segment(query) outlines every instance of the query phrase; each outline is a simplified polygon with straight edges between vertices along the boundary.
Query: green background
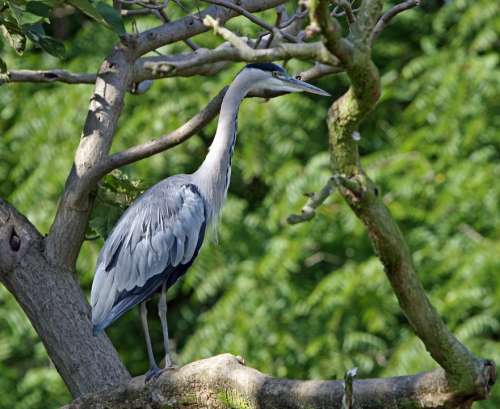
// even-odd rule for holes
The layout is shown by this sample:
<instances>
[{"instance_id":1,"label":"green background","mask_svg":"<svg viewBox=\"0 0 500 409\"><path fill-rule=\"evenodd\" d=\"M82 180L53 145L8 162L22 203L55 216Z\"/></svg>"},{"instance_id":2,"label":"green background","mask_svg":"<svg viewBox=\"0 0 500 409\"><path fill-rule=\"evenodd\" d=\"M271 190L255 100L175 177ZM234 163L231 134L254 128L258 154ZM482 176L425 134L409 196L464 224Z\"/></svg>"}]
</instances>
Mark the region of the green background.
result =
<instances>
[{"instance_id":1,"label":"green background","mask_svg":"<svg viewBox=\"0 0 500 409\"><path fill-rule=\"evenodd\" d=\"M225 352L242 355L250 366L278 377L325 379L342 378L345 371L356 366L361 378L409 374L437 367L409 328L367 238L365 229L341 199L334 193L310 222L290 227L282 221L306 202L302 193L319 190L329 177L325 116L330 100L316 96L290 95L267 101L247 99L241 107L231 186L217 236L213 232L187 276L169 291L169 325L178 364ZM457 337L479 356L500 361L500 168L499 103L500 75L498 61L500 3L487 0L456 0L447 2L423 1L421 7L401 15L383 32L374 49L374 58L382 74L382 100L361 126L360 151L368 173L379 185L384 199L408 239L419 275L433 303ZM11 84L0 87L0 194L27 215L43 234L48 231L85 119L93 86L54 84ZM8 292L0 286L0 407L21 409L56 408L71 399L25 315ZM113 146L115 152L175 129L207 103L243 66L236 63L213 78L168 79L156 82L144 96L128 95ZM138 192L126 188L125 177L145 188L172 174L191 172L200 164L215 129L215 123L180 146L122 169L123 173L100 188L87 240L77 261L81 285L88 293L101 240L95 232L106 232L125 205ZM3 46L2 55L10 68L64 68L74 71L95 72L117 36L75 12L53 22L53 35L64 41L67 56L60 60L32 47L20 59ZM130 312L107 331L133 376L147 371L147 359L137 310ZM349 85L344 75L321 79L317 84L339 97ZM152 335L158 358L161 353L161 330L155 314L151 314ZM228 25L246 36L256 32L256 28L240 17ZM500 406L500 388L494 388L492 399L474 407L492 409ZM194 39L200 44L213 47L219 40L209 33ZM308 65L291 61L286 67L294 74ZM156 23L151 20L137 22L140 31ZM185 50L181 44L162 50L168 52ZM121 179L117 194L108 188Z\"/></svg>"}]
</instances>

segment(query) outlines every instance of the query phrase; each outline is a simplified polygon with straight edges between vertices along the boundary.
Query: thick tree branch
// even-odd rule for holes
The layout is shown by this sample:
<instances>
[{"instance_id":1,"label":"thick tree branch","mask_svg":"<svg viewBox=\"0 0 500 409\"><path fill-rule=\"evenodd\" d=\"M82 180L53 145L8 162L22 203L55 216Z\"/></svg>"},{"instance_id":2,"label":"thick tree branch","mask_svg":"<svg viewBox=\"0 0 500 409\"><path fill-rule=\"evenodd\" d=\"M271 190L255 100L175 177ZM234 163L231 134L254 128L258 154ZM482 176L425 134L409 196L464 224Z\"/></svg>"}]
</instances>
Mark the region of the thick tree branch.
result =
<instances>
[{"instance_id":1,"label":"thick tree branch","mask_svg":"<svg viewBox=\"0 0 500 409\"><path fill-rule=\"evenodd\" d=\"M117 46L101 66L91 100L80 143L75 155L74 164L65 186L65 190L59 204L56 216L47 239L47 257L63 266L72 271L84 237L85 231L92 206L90 192L94 187L82 182L86 177L87 172L108 154L119 117L122 109L124 95L130 85L131 57L126 48Z\"/></svg>"},{"instance_id":2,"label":"thick tree branch","mask_svg":"<svg viewBox=\"0 0 500 409\"><path fill-rule=\"evenodd\" d=\"M44 255L44 241L33 225L12 206L0 199L0 281L15 297L29 318L44 344L52 360L74 397L97 391L109 386L127 382L130 378L109 340L106 336L91 337L90 309L77 282L71 273L47 261Z\"/></svg>"},{"instance_id":3,"label":"thick tree branch","mask_svg":"<svg viewBox=\"0 0 500 409\"><path fill-rule=\"evenodd\" d=\"M209 29L203 24L203 19L209 15L219 20L222 25L228 20L238 15L238 12L221 6L211 6L202 11L150 30L145 31L135 38L131 39L135 46L135 55L139 56L165 45L197 35ZM249 12L256 12L272 8L284 3L286 0L241 0L238 5Z\"/></svg>"},{"instance_id":4,"label":"thick tree branch","mask_svg":"<svg viewBox=\"0 0 500 409\"><path fill-rule=\"evenodd\" d=\"M337 20L330 17L327 1L319 0L309 0L308 4L309 8L310 24L307 30L311 35L320 32L323 34L325 40L325 44L332 54L336 56L344 65L348 63L352 60L352 46L349 40L342 37L341 27Z\"/></svg>"},{"instance_id":5,"label":"thick tree branch","mask_svg":"<svg viewBox=\"0 0 500 409\"><path fill-rule=\"evenodd\" d=\"M306 60L315 60L335 67L338 72L342 71L339 62L321 43L303 43L299 44L283 43L273 48L261 49L254 49L248 45L246 41L218 24L215 20L209 17L205 20L207 25L213 26L215 32L231 43L233 47L224 44L213 50L200 49L193 53L170 56L149 57L138 60L134 77L139 80L169 76L185 75L199 72L197 67L209 67L210 65L230 61L239 62L261 62L295 58Z\"/></svg>"},{"instance_id":6,"label":"thick tree branch","mask_svg":"<svg viewBox=\"0 0 500 409\"><path fill-rule=\"evenodd\" d=\"M402 309L415 332L422 341L432 356L445 370L453 388L481 399L494 381L491 373L484 376L482 361L474 357L449 331L429 301L415 271L411 254L401 232L380 198L376 187L366 175L360 164L357 143L352 137L364 116L375 106L380 94L380 82L377 70L370 57L369 37L382 9L382 0L364 0L350 36L354 48L351 59L343 61L352 85L348 92L336 101L329 110L328 121L332 169L340 191L352 209L367 227L369 236L376 253L384 266L386 273ZM328 30L328 24L323 23L321 28ZM491 364L492 372L495 364Z\"/></svg>"},{"instance_id":7,"label":"thick tree branch","mask_svg":"<svg viewBox=\"0 0 500 409\"><path fill-rule=\"evenodd\" d=\"M249 47L242 49L233 47L226 43L212 50L200 48L196 52L143 58L137 60L133 67L131 75L131 82L139 82L147 80L174 77L188 77L198 75L210 76L215 74L225 67L230 62L267 62L294 58L306 60L315 60L323 63L323 68L330 73L342 72L342 68L339 61L329 53L321 42L296 44L284 43L272 48L256 49ZM81 73L73 73L56 69L43 71L13 70L9 72L7 82L62 82L72 84L89 84L94 83L97 77L95 74Z\"/></svg>"},{"instance_id":8,"label":"thick tree branch","mask_svg":"<svg viewBox=\"0 0 500 409\"><path fill-rule=\"evenodd\" d=\"M272 378L242 364L240 359L228 354L224 354L189 364L179 369L165 372L156 382L144 385L144 377L136 378L128 384L105 392L86 396L64 407L64 409L96 409L163 408L179 409L183 408L204 409L238 408L255 409L287 409L322 408L341 409L344 395L344 381L301 381ZM455 393L449 385L444 371L437 370L412 376L352 381L353 391L354 407L369 409L382 409L402 407L398 402L404 402L404 408L429 408L437 409L466 408L470 407L469 396ZM487 372L489 367L486 363L482 368Z\"/></svg>"}]
</instances>

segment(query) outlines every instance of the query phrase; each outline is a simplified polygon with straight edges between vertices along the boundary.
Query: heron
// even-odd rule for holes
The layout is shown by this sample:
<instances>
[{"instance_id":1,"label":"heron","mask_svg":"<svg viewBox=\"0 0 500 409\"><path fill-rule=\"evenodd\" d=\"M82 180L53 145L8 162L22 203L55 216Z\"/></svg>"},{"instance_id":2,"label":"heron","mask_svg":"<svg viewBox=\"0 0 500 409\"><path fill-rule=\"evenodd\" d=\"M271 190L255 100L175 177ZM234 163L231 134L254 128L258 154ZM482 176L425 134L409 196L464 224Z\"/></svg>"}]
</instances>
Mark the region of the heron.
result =
<instances>
[{"instance_id":1,"label":"heron","mask_svg":"<svg viewBox=\"0 0 500 409\"><path fill-rule=\"evenodd\" d=\"M189 268L196 258L203 243L207 227L217 220L226 198L231 176L231 160L236 140L238 110L243 99L250 91L261 90L281 91L287 93L302 91L325 96L331 95L323 90L288 74L282 66L272 63L253 63L245 66L234 79L223 98L216 133L208 152L200 167L193 174L180 174L168 177L147 190L132 203L122 215L108 237L98 256L91 292L93 334L97 335L134 306L140 305L140 316L145 337L150 369L146 372L146 381L156 377L164 370L173 366L169 346L166 292ZM156 362L149 333L146 302L159 292L158 311L163 334L163 345L165 353L165 369L160 369Z\"/></svg>"}]
</instances>

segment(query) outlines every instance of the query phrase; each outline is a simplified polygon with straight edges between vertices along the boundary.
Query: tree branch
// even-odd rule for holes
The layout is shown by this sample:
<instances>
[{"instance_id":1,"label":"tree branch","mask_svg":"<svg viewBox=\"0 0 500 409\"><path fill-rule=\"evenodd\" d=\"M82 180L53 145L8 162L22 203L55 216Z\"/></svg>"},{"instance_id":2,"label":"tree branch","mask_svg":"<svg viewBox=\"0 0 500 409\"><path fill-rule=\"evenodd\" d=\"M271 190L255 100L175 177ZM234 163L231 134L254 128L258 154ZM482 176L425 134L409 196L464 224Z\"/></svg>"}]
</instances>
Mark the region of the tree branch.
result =
<instances>
[{"instance_id":1,"label":"tree branch","mask_svg":"<svg viewBox=\"0 0 500 409\"><path fill-rule=\"evenodd\" d=\"M52 70L10 70L4 75L0 75L0 85L12 82L33 82L37 83L42 82L61 82L69 84L91 84L95 83L96 75L88 73L74 73L60 69L54 69Z\"/></svg>"},{"instance_id":2,"label":"tree branch","mask_svg":"<svg viewBox=\"0 0 500 409\"><path fill-rule=\"evenodd\" d=\"M348 64L352 59L352 46L348 40L342 37L341 27L337 20L330 17L328 6L328 2L323 0L309 0L309 8L310 24L307 30L310 35L320 32L323 34L325 40L325 44L328 50L340 60L342 64Z\"/></svg>"},{"instance_id":3,"label":"tree branch","mask_svg":"<svg viewBox=\"0 0 500 409\"><path fill-rule=\"evenodd\" d=\"M380 82L377 70L370 58L370 48L367 42L380 13L382 6L382 0L364 0L350 36L354 48L351 59L343 61L352 85L350 89L330 107L328 118L332 170L340 192L355 213L367 227L369 236L376 253L380 259L401 307L417 336L421 339L432 356L445 370L453 388L464 393L479 397L484 396L484 391L489 389L493 380L494 364L489 364L493 371L485 377L482 361L474 357L449 331L429 301L415 271L411 254L401 232L380 198L376 187L366 175L359 162L358 144L352 137L365 115L375 106L380 94ZM322 23L322 29L328 29L328 24Z\"/></svg>"},{"instance_id":4,"label":"tree branch","mask_svg":"<svg viewBox=\"0 0 500 409\"><path fill-rule=\"evenodd\" d=\"M236 11L219 6L211 6L198 13L192 14L188 16L153 29L147 30L131 40L135 45L134 54L139 56L165 45L197 35L209 29L203 24L203 19L209 15L219 20L222 25L228 20L238 15ZM285 2L287 0L241 0L238 5L249 12L256 12L275 7Z\"/></svg>"},{"instance_id":5,"label":"tree branch","mask_svg":"<svg viewBox=\"0 0 500 409\"><path fill-rule=\"evenodd\" d=\"M243 8L237 5L225 0L202 0L209 3L218 5L229 8L236 11L240 14L244 16L255 24L260 26L272 33L276 30L281 34L284 38L293 43L297 43L298 41L294 36L284 31L282 31L250 13Z\"/></svg>"},{"instance_id":6,"label":"tree branch","mask_svg":"<svg viewBox=\"0 0 500 409\"><path fill-rule=\"evenodd\" d=\"M196 52L162 56L149 57L141 58L135 62L131 75L131 82L139 82L147 80L174 77L186 77L198 75L210 76L215 74L225 67L228 62L266 62L294 58L306 60L316 60L322 62L325 70L331 73L341 72L342 68L339 61L329 53L321 42L296 44L284 43L272 48L260 49L254 49L248 46L242 49L233 47L226 43L212 50L200 48ZM63 70L55 69L45 71L13 70L9 72L7 82L62 82L70 84L89 84L94 83L97 77L95 74L79 73L73 73ZM329 64L330 68L326 68Z\"/></svg>"},{"instance_id":7,"label":"tree branch","mask_svg":"<svg viewBox=\"0 0 500 409\"><path fill-rule=\"evenodd\" d=\"M322 205L336 187L334 178L330 178L327 183L319 192L315 193L316 192L307 194L309 198L306 204L302 208L300 214L293 214L287 217L287 224L296 224L301 223L307 221L311 219L315 216L315 212L318 207Z\"/></svg>"},{"instance_id":8,"label":"tree branch","mask_svg":"<svg viewBox=\"0 0 500 409\"><path fill-rule=\"evenodd\" d=\"M169 149L183 142L201 130L214 118L218 115L227 87L224 87L204 108L188 121L175 130L163 136L112 155L104 159L90 170L88 176L88 183L94 184L112 170L137 161ZM331 69L327 69L323 68L319 69L312 68L301 73L299 75L304 81L310 81L333 73ZM268 99L282 95L283 93L264 91L250 93L247 97L259 97Z\"/></svg>"},{"instance_id":9,"label":"tree branch","mask_svg":"<svg viewBox=\"0 0 500 409\"><path fill-rule=\"evenodd\" d=\"M227 90L227 86L220 91L218 95L211 100L208 105L180 127L173 131L159 138L131 148L121 152L111 155L101 162L91 170L91 174L89 179L89 183L96 183L103 176L112 170L169 149L183 142L206 126L210 121L218 115L223 98Z\"/></svg>"},{"instance_id":10,"label":"tree branch","mask_svg":"<svg viewBox=\"0 0 500 409\"><path fill-rule=\"evenodd\" d=\"M396 15L409 9L420 5L420 0L408 0L403 2L396 5L379 18L370 36L370 42L372 45L374 41L380 34L387 25Z\"/></svg>"},{"instance_id":11,"label":"tree branch","mask_svg":"<svg viewBox=\"0 0 500 409\"><path fill-rule=\"evenodd\" d=\"M101 390L106 387L129 381L130 377L109 340L105 335L97 337L91 337L90 309L76 280L69 271L48 262L44 255L44 240L33 225L12 206L0 199L0 281L14 296L27 315L44 344L52 361L74 397Z\"/></svg>"},{"instance_id":12,"label":"tree branch","mask_svg":"<svg viewBox=\"0 0 500 409\"><path fill-rule=\"evenodd\" d=\"M170 370L161 375L156 382L144 386L144 377L135 378L128 384L102 393L89 395L77 400L62 409L121 409L149 407L178 409L188 407L194 409L200 408L209 409L236 408L259 409L285 409L324 408L341 409L344 393L344 381L300 381L272 378L242 364L241 359L228 354L224 354L188 364L180 369ZM392 407L401 407L395 402L404 402L405 407L437 409L465 408L470 407L469 397L454 392L448 384L445 373L440 369L432 372L422 373L412 376L352 381L354 406L366 409L386 409Z\"/></svg>"},{"instance_id":13,"label":"tree branch","mask_svg":"<svg viewBox=\"0 0 500 409\"><path fill-rule=\"evenodd\" d=\"M109 151L117 123L122 109L124 96L130 84L131 62L131 57L127 49L121 46L116 46L110 55L104 61L99 71L80 142L75 155L74 164L66 182L65 189L59 204L54 222L51 227L47 240L46 251L48 258L72 271L84 237L92 205L90 193L95 186L83 182L89 170L103 159Z\"/></svg>"}]
</instances>

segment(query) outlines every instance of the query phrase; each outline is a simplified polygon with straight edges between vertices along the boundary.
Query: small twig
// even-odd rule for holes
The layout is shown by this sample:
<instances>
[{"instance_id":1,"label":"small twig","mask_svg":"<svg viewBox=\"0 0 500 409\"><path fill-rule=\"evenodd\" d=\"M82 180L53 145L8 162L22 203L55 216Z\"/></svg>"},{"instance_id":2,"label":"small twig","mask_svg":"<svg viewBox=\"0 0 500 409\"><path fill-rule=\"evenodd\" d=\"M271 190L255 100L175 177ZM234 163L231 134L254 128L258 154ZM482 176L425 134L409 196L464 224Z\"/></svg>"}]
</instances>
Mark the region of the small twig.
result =
<instances>
[{"instance_id":1,"label":"small twig","mask_svg":"<svg viewBox=\"0 0 500 409\"><path fill-rule=\"evenodd\" d=\"M126 17L130 16L143 15L151 14L152 10L147 8L142 8L138 9L122 9L120 12L121 16Z\"/></svg>"},{"instance_id":2,"label":"small twig","mask_svg":"<svg viewBox=\"0 0 500 409\"><path fill-rule=\"evenodd\" d=\"M168 5L168 1L170 0L163 0L162 4L157 4L149 1L139 0L118 0L116 1L125 5L139 5L145 8L153 10L160 10L166 8Z\"/></svg>"},{"instance_id":3,"label":"small twig","mask_svg":"<svg viewBox=\"0 0 500 409\"><path fill-rule=\"evenodd\" d=\"M173 1L179 8L185 12L185 13L190 14L190 10L185 6L182 4L180 0L173 0ZM197 15L195 14L191 14L191 17L198 20L201 20L200 13L199 9Z\"/></svg>"},{"instance_id":4,"label":"small twig","mask_svg":"<svg viewBox=\"0 0 500 409\"><path fill-rule=\"evenodd\" d=\"M287 217L287 223L291 225L301 223L307 221L311 219L315 216L315 212L318 207L329 197L336 186L336 183L333 177L328 180L326 185L317 193L309 193L305 195L309 197L307 203L303 207L300 214L293 214Z\"/></svg>"},{"instance_id":5,"label":"small twig","mask_svg":"<svg viewBox=\"0 0 500 409\"><path fill-rule=\"evenodd\" d=\"M420 5L420 0L408 0L400 3L393 7L380 17L373 30L370 37L370 43L373 44L373 42L380 34L388 23L398 14L412 8Z\"/></svg>"},{"instance_id":6,"label":"small twig","mask_svg":"<svg viewBox=\"0 0 500 409\"><path fill-rule=\"evenodd\" d=\"M344 378L344 393L342 401L342 409L353 409L354 399L353 381L357 374L357 368L352 368L345 373Z\"/></svg>"},{"instance_id":7,"label":"small twig","mask_svg":"<svg viewBox=\"0 0 500 409\"><path fill-rule=\"evenodd\" d=\"M208 3L225 7L236 11L254 23L262 27L272 33L277 29L263 20L255 16L243 8L237 5L232 3L225 0L201 0ZM292 35L278 30L283 37L284 38L291 42L296 43L298 42L296 38Z\"/></svg>"},{"instance_id":8,"label":"small twig","mask_svg":"<svg viewBox=\"0 0 500 409\"><path fill-rule=\"evenodd\" d=\"M222 37L242 53L247 54L245 53L251 54L256 51L251 48L244 40L228 29L220 25L218 20L214 19L212 16L208 15L204 18L203 22L205 26L213 28L214 32Z\"/></svg>"},{"instance_id":9,"label":"small twig","mask_svg":"<svg viewBox=\"0 0 500 409\"><path fill-rule=\"evenodd\" d=\"M292 24L292 23L298 19L300 19L304 18L308 15L308 11L306 9L305 11L299 12L296 13L287 20L281 23L279 27L281 29L283 29L287 27Z\"/></svg>"},{"instance_id":10,"label":"small twig","mask_svg":"<svg viewBox=\"0 0 500 409\"><path fill-rule=\"evenodd\" d=\"M353 24L355 22L355 18L353 10L349 1L345 0L336 0L335 2L344 12L347 18L349 24Z\"/></svg>"}]
</instances>

